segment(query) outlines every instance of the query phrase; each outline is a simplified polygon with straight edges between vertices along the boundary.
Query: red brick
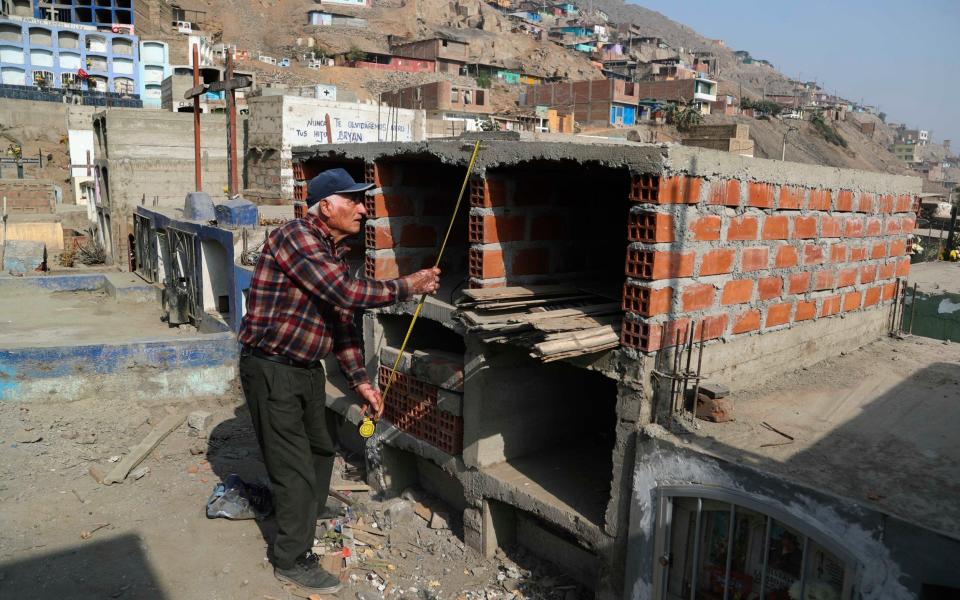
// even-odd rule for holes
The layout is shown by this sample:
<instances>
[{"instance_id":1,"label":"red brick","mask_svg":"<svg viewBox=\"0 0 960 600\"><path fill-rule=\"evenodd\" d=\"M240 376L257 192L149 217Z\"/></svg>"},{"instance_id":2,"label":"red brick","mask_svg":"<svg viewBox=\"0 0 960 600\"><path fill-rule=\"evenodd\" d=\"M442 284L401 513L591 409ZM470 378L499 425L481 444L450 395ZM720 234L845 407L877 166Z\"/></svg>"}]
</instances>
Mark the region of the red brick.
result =
<instances>
[{"instance_id":1,"label":"red brick","mask_svg":"<svg viewBox=\"0 0 960 600\"><path fill-rule=\"evenodd\" d=\"M767 240L788 239L788 229L789 217L780 215L774 215L765 217L762 232L762 239Z\"/></svg>"},{"instance_id":2,"label":"red brick","mask_svg":"<svg viewBox=\"0 0 960 600\"><path fill-rule=\"evenodd\" d=\"M871 248L871 253L870 255L871 259L881 259L886 257L887 253L887 246L886 242L879 242L873 244Z\"/></svg>"},{"instance_id":3,"label":"red brick","mask_svg":"<svg viewBox=\"0 0 960 600\"><path fill-rule=\"evenodd\" d=\"M788 294L803 294L810 290L810 282L811 276L810 272L804 271L790 274L788 280Z\"/></svg>"},{"instance_id":4,"label":"red brick","mask_svg":"<svg viewBox=\"0 0 960 600\"><path fill-rule=\"evenodd\" d=\"M898 195L895 206L895 212L906 212L910 211L913 203L911 196L907 194L902 195Z\"/></svg>"},{"instance_id":5,"label":"red brick","mask_svg":"<svg viewBox=\"0 0 960 600\"><path fill-rule=\"evenodd\" d=\"M832 238L841 237L843 225L843 219L839 217L833 217L824 215L821 219L821 237L826 238Z\"/></svg>"},{"instance_id":6,"label":"red brick","mask_svg":"<svg viewBox=\"0 0 960 600\"><path fill-rule=\"evenodd\" d=\"M781 277L767 277L758 280L758 296L759 300L767 300L780 296L782 291L783 281Z\"/></svg>"},{"instance_id":7,"label":"red brick","mask_svg":"<svg viewBox=\"0 0 960 600\"><path fill-rule=\"evenodd\" d=\"M517 250L513 258L511 266L511 271L514 276L535 275L549 273L549 267L550 257L549 248L529 248Z\"/></svg>"},{"instance_id":8,"label":"red brick","mask_svg":"<svg viewBox=\"0 0 960 600\"><path fill-rule=\"evenodd\" d=\"M884 231L886 235L899 234L902 230L902 223L900 218L892 217L894 218L889 218L886 222Z\"/></svg>"},{"instance_id":9,"label":"red brick","mask_svg":"<svg viewBox=\"0 0 960 600\"><path fill-rule=\"evenodd\" d=\"M867 255L867 247L854 247L850 249L850 253L849 262L858 262L866 259Z\"/></svg>"},{"instance_id":10,"label":"red brick","mask_svg":"<svg viewBox=\"0 0 960 600\"><path fill-rule=\"evenodd\" d=\"M840 244L833 244L830 248L830 262L837 263L846 262L848 254L848 249L846 245Z\"/></svg>"},{"instance_id":11,"label":"red brick","mask_svg":"<svg viewBox=\"0 0 960 600\"><path fill-rule=\"evenodd\" d=\"M548 205L552 203L552 194L556 185L556 180L543 175L529 174L517 178L514 190L512 194L508 194L509 203L514 206L535 206Z\"/></svg>"},{"instance_id":12,"label":"red brick","mask_svg":"<svg viewBox=\"0 0 960 600\"><path fill-rule=\"evenodd\" d=\"M565 215L557 214L546 214L533 217L531 221L531 230L530 237L531 241L545 241L566 239L569 235L567 219Z\"/></svg>"},{"instance_id":13,"label":"red brick","mask_svg":"<svg viewBox=\"0 0 960 600\"><path fill-rule=\"evenodd\" d=\"M524 215L469 215L469 241L473 243L496 243L524 240L526 220Z\"/></svg>"},{"instance_id":14,"label":"red brick","mask_svg":"<svg viewBox=\"0 0 960 600\"><path fill-rule=\"evenodd\" d=\"M808 197L807 208L810 210L816 210L829 211L831 203L831 190L811 190Z\"/></svg>"},{"instance_id":15,"label":"red brick","mask_svg":"<svg viewBox=\"0 0 960 600\"><path fill-rule=\"evenodd\" d=\"M507 196L506 187L506 180L499 178L487 178L473 177L470 183L470 205L474 207L492 208L505 205Z\"/></svg>"},{"instance_id":16,"label":"red brick","mask_svg":"<svg viewBox=\"0 0 960 600\"><path fill-rule=\"evenodd\" d=\"M877 236L881 235L882 229L882 223L880 218L872 217L866 219L866 223L863 236L870 237Z\"/></svg>"},{"instance_id":17,"label":"red brick","mask_svg":"<svg viewBox=\"0 0 960 600\"><path fill-rule=\"evenodd\" d=\"M721 305L743 304L750 301L753 295L754 281L749 279L737 280L728 281L724 286L721 296Z\"/></svg>"},{"instance_id":18,"label":"red brick","mask_svg":"<svg viewBox=\"0 0 960 600\"><path fill-rule=\"evenodd\" d=\"M840 288L851 286L856 283L859 271L858 267L849 267L839 271L837 283L837 287Z\"/></svg>"},{"instance_id":19,"label":"red brick","mask_svg":"<svg viewBox=\"0 0 960 600\"><path fill-rule=\"evenodd\" d=\"M840 307L841 297L837 295L823 299L820 315L821 317L833 315L839 313Z\"/></svg>"},{"instance_id":20,"label":"red brick","mask_svg":"<svg viewBox=\"0 0 960 600\"><path fill-rule=\"evenodd\" d=\"M432 247L436 245L437 241L437 234L436 230L433 226L417 224L406 224L401 231L400 242L400 246L409 247Z\"/></svg>"},{"instance_id":21,"label":"red brick","mask_svg":"<svg viewBox=\"0 0 960 600\"><path fill-rule=\"evenodd\" d=\"M845 212L849 212L853 211L853 195L852 191L846 190L840 190L837 194L836 211Z\"/></svg>"},{"instance_id":22,"label":"red brick","mask_svg":"<svg viewBox=\"0 0 960 600\"><path fill-rule=\"evenodd\" d=\"M902 239L898 239L890 242L889 255L891 257L901 256L905 253L906 249L906 240Z\"/></svg>"},{"instance_id":23,"label":"red brick","mask_svg":"<svg viewBox=\"0 0 960 600\"><path fill-rule=\"evenodd\" d=\"M902 233L907 234L912 233L915 227L916 219L915 215L910 215L903 218L901 222L902 224Z\"/></svg>"},{"instance_id":24,"label":"red brick","mask_svg":"<svg viewBox=\"0 0 960 600\"><path fill-rule=\"evenodd\" d=\"M720 239L720 235L721 217L717 215L707 215L694 220L689 227L692 234L692 239L696 241L715 241Z\"/></svg>"},{"instance_id":25,"label":"red brick","mask_svg":"<svg viewBox=\"0 0 960 600\"><path fill-rule=\"evenodd\" d=\"M835 275L836 275L834 271L830 269L822 269L815 272L814 276L813 289L815 291L819 291L833 289L834 285Z\"/></svg>"},{"instance_id":26,"label":"red brick","mask_svg":"<svg viewBox=\"0 0 960 600\"><path fill-rule=\"evenodd\" d=\"M634 248L628 248L625 274L630 277L648 280L689 277L693 274L696 251L681 252L677 251L664 251L642 250Z\"/></svg>"},{"instance_id":27,"label":"red brick","mask_svg":"<svg viewBox=\"0 0 960 600\"><path fill-rule=\"evenodd\" d=\"M747 240L752 241L757 239L759 226L757 218L752 216L745 215L730 219L727 234L727 239L731 241L742 241Z\"/></svg>"},{"instance_id":28,"label":"red brick","mask_svg":"<svg viewBox=\"0 0 960 600\"><path fill-rule=\"evenodd\" d=\"M747 206L763 208L772 208L774 199L774 188L771 184L755 182L748 183L748 191Z\"/></svg>"},{"instance_id":29,"label":"red brick","mask_svg":"<svg viewBox=\"0 0 960 600\"><path fill-rule=\"evenodd\" d=\"M890 195L881 195L879 198L879 212L883 214L887 214L892 213L895 205L895 200L894 196Z\"/></svg>"},{"instance_id":30,"label":"red brick","mask_svg":"<svg viewBox=\"0 0 960 600\"><path fill-rule=\"evenodd\" d=\"M897 285L895 282L891 282L882 286L882 300L885 301L892 300L896 293L896 289Z\"/></svg>"},{"instance_id":31,"label":"red brick","mask_svg":"<svg viewBox=\"0 0 960 600\"><path fill-rule=\"evenodd\" d=\"M694 324L694 340L707 340L716 339L722 337L726 330L728 319L727 313L717 315L705 316Z\"/></svg>"},{"instance_id":32,"label":"red brick","mask_svg":"<svg viewBox=\"0 0 960 600\"><path fill-rule=\"evenodd\" d=\"M631 184L629 194L629 199L634 202L651 203L656 203L658 199L661 176L649 174L634 174L631 179Z\"/></svg>"},{"instance_id":33,"label":"red brick","mask_svg":"<svg viewBox=\"0 0 960 600\"><path fill-rule=\"evenodd\" d=\"M621 331L621 344L633 348L648 352L675 345L678 331L681 339L686 339L685 335L690 325L689 319L680 319L662 324L648 324L638 320L628 318L623 320Z\"/></svg>"},{"instance_id":34,"label":"red brick","mask_svg":"<svg viewBox=\"0 0 960 600\"><path fill-rule=\"evenodd\" d=\"M796 216L794 219L793 233L792 238L797 239L805 239L817 237L817 216Z\"/></svg>"},{"instance_id":35,"label":"red brick","mask_svg":"<svg viewBox=\"0 0 960 600\"><path fill-rule=\"evenodd\" d=\"M731 333L736 334L745 333L759 329L760 323L760 311L755 309L751 309L737 315L733 318Z\"/></svg>"},{"instance_id":36,"label":"red brick","mask_svg":"<svg viewBox=\"0 0 960 600\"><path fill-rule=\"evenodd\" d=\"M779 196L779 202L778 207L780 210L799 209L802 204L805 190L802 188L790 186L781 186Z\"/></svg>"},{"instance_id":37,"label":"red brick","mask_svg":"<svg viewBox=\"0 0 960 600\"><path fill-rule=\"evenodd\" d=\"M647 286L642 286L627 282L624 287L623 300L622 306L624 311L647 317L670 312L674 290L670 287L654 288Z\"/></svg>"},{"instance_id":38,"label":"red brick","mask_svg":"<svg viewBox=\"0 0 960 600\"><path fill-rule=\"evenodd\" d=\"M392 257L377 257L367 256L365 268L367 276L375 279L386 280L395 279L399 277L401 273L406 274L413 270L409 257L404 257L399 259Z\"/></svg>"},{"instance_id":39,"label":"red brick","mask_svg":"<svg viewBox=\"0 0 960 600\"><path fill-rule=\"evenodd\" d=\"M704 253L701 259L699 275L702 276L719 274L731 272L735 255L734 249L714 249Z\"/></svg>"},{"instance_id":40,"label":"red brick","mask_svg":"<svg viewBox=\"0 0 960 600\"><path fill-rule=\"evenodd\" d=\"M910 258L901 258L897 266L896 273L896 277L906 277L909 275L910 267Z\"/></svg>"},{"instance_id":41,"label":"red brick","mask_svg":"<svg viewBox=\"0 0 960 600\"><path fill-rule=\"evenodd\" d=\"M373 182L377 187L392 186L396 178L395 176L399 170L397 166L392 164L388 165L383 163L375 162L373 166L374 177Z\"/></svg>"},{"instance_id":42,"label":"red brick","mask_svg":"<svg viewBox=\"0 0 960 600\"><path fill-rule=\"evenodd\" d=\"M400 194L390 193L388 194L376 194L372 199L368 199L367 209L370 217L374 218L408 216L412 216L414 212L413 204L407 196Z\"/></svg>"},{"instance_id":43,"label":"red brick","mask_svg":"<svg viewBox=\"0 0 960 600\"><path fill-rule=\"evenodd\" d=\"M681 306L683 311L693 311L705 309L713 305L716 298L716 291L713 285L705 284L693 284L684 287L681 293Z\"/></svg>"},{"instance_id":44,"label":"red brick","mask_svg":"<svg viewBox=\"0 0 960 600\"><path fill-rule=\"evenodd\" d=\"M676 204L681 203L696 204L699 200L701 185L701 178L684 176L673 176L665 178L661 177L658 198L659 204Z\"/></svg>"},{"instance_id":45,"label":"red brick","mask_svg":"<svg viewBox=\"0 0 960 600\"><path fill-rule=\"evenodd\" d=\"M483 279L500 278L505 277L505 269L503 253L500 249L488 249L475 247L469 249L469 273L471 277L478 279Z\"/></svg>"},{"instance_id":46,"label":"red brick","mask_svg":"<svg viewBox=\"0 0 960 600\"><path fill-rule=\"evenodd\" d=\"M846 312L859 309L862 301L862 296L860 292L856 291L847 293L843 297L843 311Z\"/></svg>"},{"instance_id":47,"label":"red brick","mask_svg":"<svg viewBox=\"0 0 960 600\"><path fill-rule=\"evenodd\" d=\"M741 270L745 272L766 269L768 264L768 248L764 247L756 247L754 248L744 248L741 252Z\"/></svg>"},{"instance_id":48,"label":"red brick","mask_svg":"<svg viewBox=\"0 0 960 600\"><path fill-rule=\"evenodd\" d=\"M796 266L799 262L797 249L793 246L784 245L778 248L775 260L775 268L784 268Z\"/></svg>"},{"instance_id":49,"label":"red brick","mask_svg":"<svg viewBox=\"0 0 960 600\"><path fill-rule=\"evenodd\" d=\"M631 211L628 220L628 240L635 242L654 243L668 243L674 241L674 234L673 215L646 211L638 212Z\"/></svg>"},{"instance_id":50,"label":"red brick","mask_svg":"<svg viewBox=\"0 0 960 600\"><path fill-rule=\"evenodd\" d=\"M806 244L803 249L803 265L819 264L824 262L825 257L823 247L817 244Z\"/></svg>"},{"instance_id":51,"label":"red brick","mask_svg":"<svg viewBox=\"0 0 960 600\"><path fill-rule=\"evenodd\" d=\"M816 301L798 301L794 321L797 322L812 319L816 314Z\"/></svg>"},{"instance_id":52,"label":"red brick","mask_svg":"<svg viewBox=\"0 0 960 600\"><path fill-rule=\"evenodd\" d=\"M873 195L868 193L860 193L859 196L858 203L857 212L866 213L873 213L873 208L874 202Z\"/></svg>"},{"instance_id":53,"label":"red brick","mask_svg":"<svg viewBox=\"0 0 960 600\"><path fill-rule=\"evenodd\" d=\"M394 247L394 241L390 227L387 224L376 226L368 222L365 226L365 247L368 249L385 249Z\"/></svg>"},{"instance_id":54,"label":"red brick","mask_svg":"<svg viewBox=\"0 0 960 600\"><path fill-rule=\"evenodd\" d=\"M890 263L883 264L879 266L877 279L884 280L893 278L895 273L896 266L896 262L888 262Z\"/></svg>"},{"instance_id":55,"label":"red brick","mask_svg":"<svg viewBox=\"0 0 960 600\"><path fill-rule=\"evenodd\" d=\"M862 237L863 234L864 224L863 220L859 218L850 218L845 221L844 226L844 237Z\"/></svg>"},{"instance_id":56,"label":"red brick","mask_svg":"<svg viewBox=\"0 0 960 600\"><path fill-rule=\"evenodd\" d=\"M765 327L769 328L787 323L790 321L790 315L793 307L793 303L781 303L769 306L767 310L767 314L765 322Z\"/></svg>"},{"instance_id":57,"label":"red brick","mask_svg":"<svg viewBox=\"0 0 960 600\"><path fill-rule=\"evenodd\" d=\"M865 308L873 306L879 303L882 290L882 286L873 286L864 291L864 298L863 307Z\"/></svg>"},{"instance_id":58,"label":"red brick","mask_svg":"<svg viewBox=\"0 0 960 600\"><path fill-rule=\"evenodd\" d=\"M710 195L709 204L729 206L735 207L740 205L740 184L738 180L717 180L712 183Z\"/></svg>"}]
</instances>

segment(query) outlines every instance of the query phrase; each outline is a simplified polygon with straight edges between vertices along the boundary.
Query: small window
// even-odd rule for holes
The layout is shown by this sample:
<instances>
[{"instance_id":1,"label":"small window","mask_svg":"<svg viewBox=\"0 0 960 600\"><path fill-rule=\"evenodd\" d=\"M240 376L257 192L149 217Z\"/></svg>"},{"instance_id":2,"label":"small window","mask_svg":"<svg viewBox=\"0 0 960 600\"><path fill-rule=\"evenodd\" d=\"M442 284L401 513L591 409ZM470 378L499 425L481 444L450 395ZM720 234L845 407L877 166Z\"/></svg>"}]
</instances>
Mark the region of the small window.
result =
<instances>
[{"instance_id":1,"label":"small window","mask_svg":"<svg viewBox=\"0 0 960 600\"><path fill-rule=\"evenodd\" d=\"M849 600L852 592L852 568L811 536L773 517L742 506L713 498L691 497L666 497L658 535L667 560L657 563L660 599L677 600L692 598L833 598L837 600Z\"/></svg>"},{"instance_id":2,"label":"small window","mask_svg":"<svg viewBox=\"0 0 960 600\"><path fill-rule=\"evenodd\" d=\"M458 88L453 87L451 88L450 97L450 102L453 103L459 103L459 96L460 92Z\"/></svg>"},{"instance_id":3,"label":"small window","mask_svg":"<svg viewBox=\"0 0 960 600\"><path fill-rule=\"evenodd\" d=\"M464 90L463 94L464 100L464 104L472 104L472 90Z\"/></svg>"},{"instance_id":4,"label":"small window","mask_svg":"<svg viewBox=\"0 0 960 600\"><path fill-rule=\"evenodd\" d=\"M448 41L446 40L441 40L441 43L442 47L448 47Z\"/></svg>"},{"instance_id":5,"label":"small window","mask_svg":"<svg viewBox=\"0 0 960 600\"><path fill-rule=\"evenodd\" d=\"M476 104L481 106L485 104L485 96L484 91L480 90L476 90Z\"/></svg>"}]
</instances>

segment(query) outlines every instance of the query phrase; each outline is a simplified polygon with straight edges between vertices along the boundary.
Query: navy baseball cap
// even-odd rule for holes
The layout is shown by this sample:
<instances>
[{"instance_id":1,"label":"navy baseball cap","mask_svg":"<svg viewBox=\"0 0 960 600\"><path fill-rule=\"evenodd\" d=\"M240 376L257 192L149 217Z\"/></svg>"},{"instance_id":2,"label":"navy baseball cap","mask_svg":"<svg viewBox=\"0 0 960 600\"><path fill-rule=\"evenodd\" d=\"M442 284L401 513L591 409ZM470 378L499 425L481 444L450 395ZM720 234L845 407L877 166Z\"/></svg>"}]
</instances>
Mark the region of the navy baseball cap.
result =
<instances>
[{"instance_id":1,"label":"navy baseball cap","mask_svg":"<svg viewBox=\"0 0 960 600\"><path fill-rule=\"evenodd\" d=\"M371 183L357 183L345 169L335 168L324 171L309 181L306 201L309 208L313 206L322 199L334 194L356 193L368 190L375 186Z\"/></svg>"}]
</instances>

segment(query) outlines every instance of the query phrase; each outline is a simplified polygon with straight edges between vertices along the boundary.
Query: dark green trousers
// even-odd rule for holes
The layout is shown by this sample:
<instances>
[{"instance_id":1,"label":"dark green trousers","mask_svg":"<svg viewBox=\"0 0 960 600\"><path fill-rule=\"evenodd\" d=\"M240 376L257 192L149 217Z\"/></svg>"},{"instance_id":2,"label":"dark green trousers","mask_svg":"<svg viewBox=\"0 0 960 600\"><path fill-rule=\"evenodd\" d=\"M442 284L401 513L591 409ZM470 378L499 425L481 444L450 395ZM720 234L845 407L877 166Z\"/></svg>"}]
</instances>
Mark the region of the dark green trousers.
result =
<instances>
[{"instance_id":1,"label":"dark green trousers","mask_svg":"<svg viewBox=\"0 0 960 600\"><path fill-rule=\"evenodd\" d=\"M334 446L327 425L325 399L325 375L322 368L306 369L280 364L254 356L242 356L239 365L242 386L272 487L278 531L273 548L273 564L280 569L291 568L296 558L312 549L318 513L326 504L335 456Z\"/></svg>"}]
</instances>

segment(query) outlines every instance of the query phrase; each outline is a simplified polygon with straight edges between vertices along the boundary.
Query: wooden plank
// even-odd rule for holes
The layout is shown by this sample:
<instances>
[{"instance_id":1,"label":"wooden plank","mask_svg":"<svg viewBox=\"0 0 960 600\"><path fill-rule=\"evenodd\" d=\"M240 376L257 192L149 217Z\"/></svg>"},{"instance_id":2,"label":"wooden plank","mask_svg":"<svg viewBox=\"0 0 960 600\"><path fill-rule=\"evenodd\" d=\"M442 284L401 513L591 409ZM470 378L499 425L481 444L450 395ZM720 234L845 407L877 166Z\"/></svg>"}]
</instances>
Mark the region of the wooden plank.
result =
<instances>
[{"instance_id":1,"label":"wooden plank","mask_svg":"<svg viewBox=\"0 0 960 600\"><path fill-rule=\"evenodd\" d=\"M107 485L120 482L126 478L130 471L136 467L164 438L185 421L187 414L170 415L163 419L154 430L149 433L139 444L133 447L130 451L108 474L102 482Z\"/></svg>"},{"instance_id":2,"label":"wooden plank","mask_svg":"<svg viewBox=\"0 0 960 600\"><path fill-rule=\"evenodd\" d=\"M206 92L208 84L201 84L191 88L184 92L184 99L191 99L197 96L199 96Z\"/></svg>"},{"instance_id":3,"label":"wooden plank","mask_svg":"<svg viewBox=\"0 0 960 600\"><path fill-rule=\"evenodd\" d=\"M343 481L332 484L331 485L330 489L342 492L345 491L371 491L372 488L368 485L362 482Z\"/></svg>"},{"instance_id":4,"label":"wooden plank","mask_svg":"<svg viewBox=\"0 0 960 600\"><path fill-rule=\"evenodd\" d=\"M519 286L496 288L489 288L467 289L461 291L465 296L474 300L506 299L515 298L527 298L537 296L573 294L577 294L578 291L576 287L568 285L544 285L540 286Z\"/></svg>"},{"instance_id":5,"label":"wooden plank","mask_svg":"<svg viewBox=\"0 0 960 600\"><path fill-rule=\"evenodd\" d=\"M250 77L242 76L237 76L232 79L228 80L213 82L208 85L207 90L212 92L227 91L235 89L243 88L252 86L253 81Z\"/></svg>"}]
</instances>

